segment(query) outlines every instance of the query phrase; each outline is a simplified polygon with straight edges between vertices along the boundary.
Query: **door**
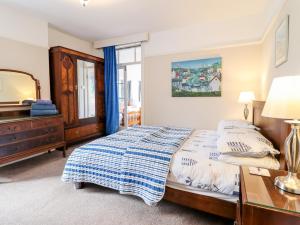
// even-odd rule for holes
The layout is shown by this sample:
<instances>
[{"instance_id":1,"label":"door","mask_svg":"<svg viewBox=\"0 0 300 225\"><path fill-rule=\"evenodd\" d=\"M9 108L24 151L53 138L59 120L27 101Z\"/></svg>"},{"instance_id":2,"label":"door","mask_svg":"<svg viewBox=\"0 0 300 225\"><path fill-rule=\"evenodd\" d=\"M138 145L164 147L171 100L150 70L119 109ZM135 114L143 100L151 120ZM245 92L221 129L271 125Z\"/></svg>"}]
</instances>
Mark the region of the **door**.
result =
<instances>
[{"instance_id":1,"label":"door","mask_svg":"<svg viewBox=\"0 0 300 225\"><path fill-rule=\"evenodd\" d=\"M127 118L127 107L128 103L127 96L127 85L124 85L127 83L126 66L119 66L118 71L118 91L119 109L119 118L120 126L126 128L128 127Z\"/></svg>"},{"instance_id":2,"label":"door","mask_svg":"<svg viewBox=\"0 0 300 225\"><path fill-rule=\"evenodd\" d=\"M141 125L141 45L136 46L123 48L119 47L117 50L118 74L118 88L119 102L120 120L120 124L121 128L126 128L135 125Z\"/></svg>"}]
</instances>

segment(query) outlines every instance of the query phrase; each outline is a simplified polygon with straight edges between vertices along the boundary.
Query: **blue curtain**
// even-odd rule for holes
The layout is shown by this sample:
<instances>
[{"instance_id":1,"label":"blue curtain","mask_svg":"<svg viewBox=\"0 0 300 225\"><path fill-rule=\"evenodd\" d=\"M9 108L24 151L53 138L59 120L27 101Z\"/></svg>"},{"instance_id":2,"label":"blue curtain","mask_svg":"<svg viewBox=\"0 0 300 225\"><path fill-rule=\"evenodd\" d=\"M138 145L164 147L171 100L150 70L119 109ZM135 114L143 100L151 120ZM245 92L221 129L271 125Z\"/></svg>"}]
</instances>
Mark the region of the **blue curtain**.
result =
<instances>
[{"instance_id":1,"label":"blue curtain","mask_svg":"<svg viewBox=\"0 0 300 225\"><path fill-rule=\"evenodd\" d=\"M105 101L106 123L106 133L107 135L112 134L118 131L119 127L119 106L118 102L117 83L117 72L116 53L115 46L110 46L112 47L105 47L104 50L104 67L105 89Z\"/></svg>"}]
</instances>

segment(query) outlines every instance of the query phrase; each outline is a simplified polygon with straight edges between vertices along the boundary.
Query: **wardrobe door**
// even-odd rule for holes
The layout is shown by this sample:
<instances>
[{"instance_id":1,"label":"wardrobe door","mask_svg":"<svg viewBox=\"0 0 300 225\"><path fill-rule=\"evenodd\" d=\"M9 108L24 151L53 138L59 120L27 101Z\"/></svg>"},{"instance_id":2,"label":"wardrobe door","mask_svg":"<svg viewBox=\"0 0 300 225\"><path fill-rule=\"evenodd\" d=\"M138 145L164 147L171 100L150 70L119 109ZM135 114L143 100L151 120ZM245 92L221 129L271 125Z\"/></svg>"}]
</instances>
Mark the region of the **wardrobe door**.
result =
<instances>
[{"instance_id":1,"label":"wardrobe door","mask_svg":"<svg viewBox=\"0 0 300 225\"><path fill-rule=\"evenodd\" d=\"M104 66L103 62L98 62L96 65L96 79L97 89L96 87L97 93L96 97L97 113L98 121L104 125L105 119L105 109L104 100L105 102L104 95L104 90L105 92L104 85Z\"/></svg>"},{"instance_id":2,"label":"wardrobe door","mask_svg":"<svg viewBox=\"0 0 300 225\"><path fill-rule=\"evenodd\" d=\"M78 96L77 94L78 103L77 101L78 107L78 114L79 120L91 118L95 118L96 116L96 94L95 67L95 63L93 62L86 61L79 59L77 59L77 76Z\"/></svg>"},{"instance_id":3,"label":"wardrobe door","mask_svg":"<svg viewBox=\"0 0 300 225\"><path fill-rule=\"evenodd\" d=\"M74 60L72 59L70 55L64 54L62 54L62 58L61 63L62 61L61 72L61 114L63 115L64 121L66 127L73 125L76 123L78 117L77 114L77 91L76 78L75 73L76 73Z\"/></svg>"}]
</instances>

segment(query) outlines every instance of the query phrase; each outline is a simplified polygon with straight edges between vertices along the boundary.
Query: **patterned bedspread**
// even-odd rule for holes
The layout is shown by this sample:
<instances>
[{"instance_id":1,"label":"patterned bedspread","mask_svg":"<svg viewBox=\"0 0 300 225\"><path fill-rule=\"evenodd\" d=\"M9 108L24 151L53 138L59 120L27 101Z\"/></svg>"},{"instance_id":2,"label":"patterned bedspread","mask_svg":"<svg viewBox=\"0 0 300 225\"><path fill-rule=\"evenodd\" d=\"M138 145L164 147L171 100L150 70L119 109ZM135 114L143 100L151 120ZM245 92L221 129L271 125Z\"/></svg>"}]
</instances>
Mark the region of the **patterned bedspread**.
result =
<instances>
[{"instance_id":1,"label":"patterned bedspread","mask_svg":"<svg viewBox=\"0 0 300 225\"><path fill-rule=\"evenodd\" d=\"M153 205L160 201L163 197L171 160L174 153L181 145L191 132L191 129L163 127L143 126L139 126L127 129L106 137L98 139L92 142L74 150L66 163L62 178L63 182L85 182L92 183L118 190L123 194L132 194L140 197L149 205Z\"/></svg>"}]
</instances>

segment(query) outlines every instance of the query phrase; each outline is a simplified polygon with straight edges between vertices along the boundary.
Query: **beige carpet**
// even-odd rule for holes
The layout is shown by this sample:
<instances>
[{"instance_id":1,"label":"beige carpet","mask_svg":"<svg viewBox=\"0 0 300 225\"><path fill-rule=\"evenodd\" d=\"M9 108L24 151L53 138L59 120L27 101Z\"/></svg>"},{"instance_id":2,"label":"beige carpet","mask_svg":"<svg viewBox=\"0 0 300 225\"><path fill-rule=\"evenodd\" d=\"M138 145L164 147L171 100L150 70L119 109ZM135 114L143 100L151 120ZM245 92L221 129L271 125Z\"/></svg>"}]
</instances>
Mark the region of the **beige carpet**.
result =
<instances>
[{"instance_id":1,"label":"beige carpet","mask_svg":"<svg viewBox=\"0 0 300 225\"><path fill-rule=\"evenodd\" d=\"M128 196L120 195L115 191L94 185L87 185L83 190L75 190L72 185L61 182L60 178L66 159L62 158L60 152L52 152L4 167L0 168L0 177L10 178L11 182L0 183L0 225L109 225L157 225L161 224L168 225L228 225L233 223L224 219L183 207L164 201L160 202L157 207L149 207L141 200L132 196Z\"/></svg>"}]
</instances>

